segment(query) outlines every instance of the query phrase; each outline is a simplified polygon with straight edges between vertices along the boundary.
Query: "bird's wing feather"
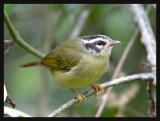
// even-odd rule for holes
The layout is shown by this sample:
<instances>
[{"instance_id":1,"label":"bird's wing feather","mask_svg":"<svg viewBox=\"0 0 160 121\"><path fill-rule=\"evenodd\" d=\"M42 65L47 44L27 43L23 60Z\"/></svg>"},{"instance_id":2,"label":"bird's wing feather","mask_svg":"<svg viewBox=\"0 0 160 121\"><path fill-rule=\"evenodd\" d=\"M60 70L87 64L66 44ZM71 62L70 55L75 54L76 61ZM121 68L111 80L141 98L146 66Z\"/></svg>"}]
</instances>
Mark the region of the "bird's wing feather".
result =
<instances>
[{"instance_id":1,"label":"bird's wing feather","mask_svg":"<svg viewBox=\"0 0 160 121\"><path fill-rule=\"evenodd\" d=\"M53 70L69 70L77 64L80 60L82 56L81 56L82 54L77 51L75 51L77 50L72 48L66 47L62 48L61 46L61 48L57 48L55 49L45 57L42 59L41 63L46 66Z\"/></svg>"}]
</instances>

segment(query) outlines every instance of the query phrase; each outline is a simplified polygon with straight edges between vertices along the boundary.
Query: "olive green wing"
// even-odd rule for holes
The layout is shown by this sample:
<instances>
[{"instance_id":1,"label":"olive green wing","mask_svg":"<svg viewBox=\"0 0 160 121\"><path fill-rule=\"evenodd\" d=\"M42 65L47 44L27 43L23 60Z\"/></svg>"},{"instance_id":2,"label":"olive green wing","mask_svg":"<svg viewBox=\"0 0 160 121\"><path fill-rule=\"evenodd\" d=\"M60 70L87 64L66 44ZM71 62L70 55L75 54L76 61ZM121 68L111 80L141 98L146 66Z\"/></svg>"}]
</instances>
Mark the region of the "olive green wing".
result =
<instances>
[{"instance_id":1,"label":"olive green wing","mask_svg":"<svg viewBox=\"0 0 160 121\"><path fill-rule=\"evenodd\" d=\"M77 64L80 60L82 56L81 56L82 54L77 51L75 51L76 49L71 48L59 49L61 48L57 48L54 50L45 57L42 59L41 63L46 66L53 70L69 70Z\"/></svg>"}]
</instances>

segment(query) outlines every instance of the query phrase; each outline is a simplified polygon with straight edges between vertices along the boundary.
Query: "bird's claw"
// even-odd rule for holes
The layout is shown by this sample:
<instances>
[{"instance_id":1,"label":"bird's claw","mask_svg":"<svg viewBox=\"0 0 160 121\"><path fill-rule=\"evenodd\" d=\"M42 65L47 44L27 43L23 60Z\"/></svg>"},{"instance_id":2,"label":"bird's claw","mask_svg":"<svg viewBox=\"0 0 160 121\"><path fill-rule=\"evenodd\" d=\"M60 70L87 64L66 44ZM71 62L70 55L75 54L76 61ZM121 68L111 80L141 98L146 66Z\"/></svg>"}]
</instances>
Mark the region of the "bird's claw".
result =
<instances>
[{"instance_id":1,"label":"bird's claw","mask_svg":"<svg viewBox=\"0 0 160 121\"><path fill-rule=\"evenodd\" d=\"M83 94L78 93L76 95L76 100L77 98L78 102L82 102L87 99L86 98Z\"/></svg>"},{"instance_id":2,"label":"bird's claw","mask_svg":"<svg viewBox=\"0 0 160 121\"><path fill-rule=\"evenodd\" d=\"M96 96L101 95L99 94L104 93L105 90L104 87L103 87L99 84L91 84L91 87L94 89L95 93Z\"/></svg>"}]
</instances>

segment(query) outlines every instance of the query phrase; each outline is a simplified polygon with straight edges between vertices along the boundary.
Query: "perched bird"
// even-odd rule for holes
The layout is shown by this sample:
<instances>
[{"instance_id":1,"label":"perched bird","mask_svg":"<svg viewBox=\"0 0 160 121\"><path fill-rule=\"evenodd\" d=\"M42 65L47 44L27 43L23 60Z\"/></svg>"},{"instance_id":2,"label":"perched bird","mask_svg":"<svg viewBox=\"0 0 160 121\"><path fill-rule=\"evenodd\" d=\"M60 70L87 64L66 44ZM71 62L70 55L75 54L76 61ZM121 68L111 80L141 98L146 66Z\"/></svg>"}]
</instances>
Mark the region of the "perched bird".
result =
<instances>
[{"instance_id":1,"label":"perched bird","mask_svg":"<svg viewBox=\"0 0 160 121\"><path fill-rule=\"evenodd\" d=\"M52 51L44 57L41 61L37 62L33 62L22 65L22 67L27 67L39 65L45 66L49 68L55 79L58 83L64 87L71 89L75 94L78 101L81 101L85 99L84 95L75 91L76 88L86 87L90 86L94 89L96 94L104 90L99 84L95 83L108 69L109 63L109 58L111 53L112 47L121 42L113 40L109 37L102 35L90 35L88 36L84 36L70 39L64 42L58 46Z\"/></svg>"}]
</instances>

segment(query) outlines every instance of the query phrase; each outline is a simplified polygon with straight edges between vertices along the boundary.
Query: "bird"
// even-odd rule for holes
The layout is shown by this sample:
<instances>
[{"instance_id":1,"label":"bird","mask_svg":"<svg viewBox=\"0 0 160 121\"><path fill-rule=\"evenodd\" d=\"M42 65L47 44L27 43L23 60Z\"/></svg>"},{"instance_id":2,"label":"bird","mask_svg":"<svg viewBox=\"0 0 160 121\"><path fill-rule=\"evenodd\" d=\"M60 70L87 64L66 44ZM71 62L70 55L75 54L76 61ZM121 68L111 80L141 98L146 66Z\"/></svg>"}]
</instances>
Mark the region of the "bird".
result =
<instances>
[{"instance_id":1,"label":"bird","mask_svg":"<svg viewBox=\"0 0 160 121\"><path fill-rule=\"evenodd\" d=\"M86 99L86 97L82 94L76 91L77 88L82 88L89 87L89 86L94 89L96 95L104 91L104 89L99 83L95 82L100 79L104 73L106 73L109 69L109 60L111 53L112 47L120 43L120 41L114 40L107 36L99 34L95 35L90 35L78 37L71 38L63 42L45 56L39 61L36 61L25 64L22 64L21 67L23 67L44 66L48 68L55 79L60 85L66 88L71 89L79 103Z\"/></svg>"}]
</instances>

